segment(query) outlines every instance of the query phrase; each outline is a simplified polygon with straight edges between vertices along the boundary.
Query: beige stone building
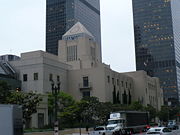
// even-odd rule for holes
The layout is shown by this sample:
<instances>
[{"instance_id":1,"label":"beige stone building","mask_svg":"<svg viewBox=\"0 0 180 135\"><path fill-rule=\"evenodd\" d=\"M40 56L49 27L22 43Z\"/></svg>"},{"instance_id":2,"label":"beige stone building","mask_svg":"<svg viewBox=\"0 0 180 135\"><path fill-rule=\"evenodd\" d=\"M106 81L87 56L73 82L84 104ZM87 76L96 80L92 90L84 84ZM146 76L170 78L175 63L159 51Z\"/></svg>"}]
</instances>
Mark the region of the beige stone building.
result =
<instances>
[{"instance_id":1,"label":"beige stone building","mask_svg":"<svg viewBox=\"0 0 180 135\"><path fill-rule=\"evenodd\" d=\"M158 110L160 110L162 105L164 104L163 97L163 92L161 88L160 87L159 79L156 77L152 77L148 76L146 72L144 71L137 71L133 72L130 72L124 73L133 79L134 87L134 92L133 96L135 101L140 101L143 105L147 106L148 104L153 106L154 107Z\"/></svg>"},{"instance_id":2,"label":"beige stone building","mask_svg":"<svg viewBox=\"0 0 180 135\"><path fill-rule=\"evenodd\" d=\"M68 70L71 66L68 65L59 61L57 56L41 51L33 51L35 52L31 52L23 53L21 55L21 59L16 61L11 61L10 63L14 68L17 72L19 76L19 80L21 80L22 84L21 89L25 92L33 91L36 92L46 95L48 93L46 92L51 92L51 80L58 81L58 79L61 83L61 89L67 89L67 78ZM33 115L32 120L30 126L33 127L43 127L43 125L47 125L48 123L48 115L47 98L48 97L44 96L43 101L38 108L37 113Z\"/></svg>"},{"instance_id":3,"label":"beige stone building","mask_svg":"<svg viewBox=\"0 0 180 135\"><path fill-rule=\"evenodd\" d=\"M160 89L159 82L158 78L153 77L149 77L144 71L137 71L133 72L121 73L112 70L109 65L107 65L101 62L101 56L99 53L99 46L96 42L93 36L82 24L78 22L67 32L63 36L61 41L59 41L59 52L58 56L53 55L43 51L38 51L23 53L21 55L21 59L17 61L9 62L15 69L19 74L19 78L22 82L22 91L36 91L45 95L47 92L51 92L51 81L61 82L60 86L61 90L66 92L73 96L77 100L79 100L83 97L88 96L93 96L98 97L100 101L105 102L113 102L113 92L115 92L117 97L120 104L129 104L133 101L140 101L144 105L150 104L156 108L156 109L160 109L160 107L163 103L162 90ZM40 120L44 122L44 125L48 124L47 106L43 105L38 112L39 113L33 115L31 126L34 127L39 127L38 121Z\"/></svg>"}]
</instances>

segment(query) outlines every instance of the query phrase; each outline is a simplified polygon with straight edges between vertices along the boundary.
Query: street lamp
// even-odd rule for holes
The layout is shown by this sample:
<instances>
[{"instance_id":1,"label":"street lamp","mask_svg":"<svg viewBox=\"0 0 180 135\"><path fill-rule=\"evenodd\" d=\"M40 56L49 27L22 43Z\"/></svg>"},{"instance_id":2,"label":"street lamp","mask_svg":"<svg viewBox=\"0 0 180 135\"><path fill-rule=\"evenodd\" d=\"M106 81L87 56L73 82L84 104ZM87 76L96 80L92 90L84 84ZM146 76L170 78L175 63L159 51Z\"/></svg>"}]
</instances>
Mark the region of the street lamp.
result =
<instances>
[{"instance_id":1,"label":"street lamp","mask_svg":"<svg viewBox=\"0 0 180 135\"><path fill-rule=\"evenodd\" d=\"M171 101L168 101L168 122L170 118L170 113Z\"/></svg>"},{"instance_id":2,"label":"street lamp","mask_svg":"<svg viewBox=\"0 0 180 135\"><path fill-rule=\"evenodd\" d=\"M54 122L54 135L58 135L58 131L59 131L58 127L59 123L58 125L57 112L58 107L57 102L57 95L59 94L60 90L60 82L58 81L56 85L53 80L51 84L52 88L52 94L54 97L54 102L55 106L54 110L55 108L54 117L55 117Z\"/></svg>"}]
</instances>

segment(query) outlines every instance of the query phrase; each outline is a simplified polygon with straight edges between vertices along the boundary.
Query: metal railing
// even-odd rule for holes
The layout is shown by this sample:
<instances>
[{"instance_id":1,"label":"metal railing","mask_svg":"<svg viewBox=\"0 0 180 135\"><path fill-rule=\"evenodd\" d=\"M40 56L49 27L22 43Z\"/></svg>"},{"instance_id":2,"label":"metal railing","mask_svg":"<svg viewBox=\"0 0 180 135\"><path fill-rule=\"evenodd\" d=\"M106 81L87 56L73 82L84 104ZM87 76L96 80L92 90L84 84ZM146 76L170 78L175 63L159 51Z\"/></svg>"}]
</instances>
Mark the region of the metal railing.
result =
<instances>
[{"instance_id":1,"label":"metal railing","mask_svg":"<svg viewBox=\"0 0 180 135\"><path fill-rule=\"evenodd\" d=\"M86 84L80 83L79 84L79 89L82 90L91 90L92 88L92 83L90 82Z\"/></svg>"}]
</instances>

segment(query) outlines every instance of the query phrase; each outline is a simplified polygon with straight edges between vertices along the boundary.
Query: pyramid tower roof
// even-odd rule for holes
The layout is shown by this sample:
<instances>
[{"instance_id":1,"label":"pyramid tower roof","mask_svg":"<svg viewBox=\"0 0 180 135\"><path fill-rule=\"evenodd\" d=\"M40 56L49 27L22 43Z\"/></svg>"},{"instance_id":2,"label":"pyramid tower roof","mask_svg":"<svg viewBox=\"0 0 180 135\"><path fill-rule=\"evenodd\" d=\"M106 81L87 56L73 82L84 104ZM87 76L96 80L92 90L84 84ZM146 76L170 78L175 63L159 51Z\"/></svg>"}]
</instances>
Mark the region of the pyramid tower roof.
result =
<instances>
[{"instance_id":1,"label":"pyramid tower roof","mask_svg":"<svg viewBox=\"0 0 180 135\"><path fill-rule=\"evenodd\" d=\"M79 22L78 22L72 26L63 36L64 37L72 36L73 35L84 34L89 36L93 38L95 37L86 29L84 25L83 25Z\"/></svg>"}]
</instances>

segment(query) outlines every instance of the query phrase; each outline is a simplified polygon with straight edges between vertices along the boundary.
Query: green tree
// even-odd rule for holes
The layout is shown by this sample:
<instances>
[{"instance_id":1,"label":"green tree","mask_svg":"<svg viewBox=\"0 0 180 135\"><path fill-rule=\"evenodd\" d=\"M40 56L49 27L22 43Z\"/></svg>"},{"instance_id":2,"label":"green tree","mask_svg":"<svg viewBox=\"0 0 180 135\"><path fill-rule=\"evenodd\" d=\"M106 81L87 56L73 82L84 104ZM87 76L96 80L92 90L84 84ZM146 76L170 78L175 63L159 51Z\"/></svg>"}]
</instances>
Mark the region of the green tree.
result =
<instances>
[{"instance_id":1,"label":"green tree","mask_svg":"<svg viewBox=\"0 0 180 135\"><path fill-rule=\"evenodd\" d=\"M79 121L81 112L80 111L79 104L77 103L74 104L69 106L65 108L64 107L64 111L59 113L58 117L59 116L61 120L62 121L60 121L63 129L64 128L72 128L76 126Z\"/></svg>"},{"instance_id":2,"label":"green tree","mask_svg":"<svg viewBox=\"0 0 180 135\"><path fill-rule=\"evenodd\" d=\"M180 110L180 107L176 107L166 106L162 106L161 109L157 114L160 119L160 120L164 121L173 120L171 119L176 119L178 114L179 114Z\"/></svg>"},{"instance_id":3,"label":"green tree","mask_svg":"<svg viewBox=\"0 0 180 135\"><path fill-rule=\"evenodd\" d=\"M10 96L11 92L10 93L11 87L7 84L8 83L4 81L0 81L0 104L6 104L7 102L7 98Z\"/></svg>"},{"instance_id":4,"label":"green tree","mask_svg":"<svg viewBox=\"0 0 180 135\"><path fill-rule=\"evenodd\" d=\"M65 128L67 124L72 126L73 124L71 119L70 119L71 117L74 113L75 111L75 106L74 106L76 103L72 96L71 96L68 94L64 92L60 91L60 92L57 96L57 98L58 108L57 108L59 113L58 116L60 117L61 121L60 120L60 125L64 125ZM50 122L53 126L54 119L54 115L55 103L55 97L51 94L53 93L48 93L48 108L49 114ZM73 114L71 115L71 112Z\"/></svg>"},{"instance_id":5,"label":"green tree","mask_svg":"<svg viewBox=\"0 0 180 135\"><path fill-rule=\"evenodd\" d=\"M155 122L155 117L157 116L157 112L155 108L152 106L148 104L146 107L143 108L148 112L149 112L149 113L150 118L149 116L150 120L154 120Z\"/></svg>"},{"instance_id":6,"label":"green tree","mask_svg":"<svg viewBox=\"0 0 180 135\"><path fill-rule=\"evenodd\" d=\"M162 121L168 121L169 115L169 110L168 106L162 106L160 111L159 111L157 115L158 115L159 119Z\"/></svg>"},{"instance_id":7,"label":"green tree","mask_svg":"<svg viewBox=\"0 0 180 135\"><path fill-rule=\"evenodd\" d=\"M132 110L140 111L144 110L144 106L138 101L134 101L136 102L132 102L132 104L130 104L129 109Z\"/></svg>"},{"instance_id":8,"label":"green tree","mask_svg":"<svg viewBox=\"0 0 180 135\"><path fill-rule=\"evenodd\" d=\"M169 107L169 119L172 119L170 120L175 119L176 119L178 114L179 114L180 110L180 107L176 106L178 107Z\"/></svg>"},{"instance_id":9,"label":"green tree","mask_svg":"<svg viewBox=\"0 0 180 135\"><path fill-rule=\"evenodd\" d=\"M96 122L98 118L98 116L97 116L100 104L99 99L96 97L86 97L82 99L79 105L80 113L80 120L85 123L87 124L88 123L96 123Z\"/></svg>"},{"instance_id":10,"label":"green tree","mask_svg":"<svg viewBox=\"0 0 180 135\"><path fill-rule=\"evenodd\" d=\"M59 116L61 120L61 125L63 125L63 128L69 128L76 127L80 127L82 123L84 123L89 120L90 117L87 118L88 114L87 114L86 110L89 104L88 101L84 100L82 100L77 102L76 102L72 105L68 106L65 108L64 109L64 110L59 113Z\"/></svg>"},{"instance_id":11,"label":"green tree","mask_svg":"<svg viewBox=\"0 0 180 135\"><path fill-rule=\"evenodd\" d=\"M16 91L12 91L9 97L8 98L7 103L10 104L17 104L22 106L23 115L24 123L26 123L30 121L32 114L36 113L37 111L37 107L42 100L42 99L41 95L33 92L23 93L25 92Z\"/></svg>"},{"instance_id":12,"label":"green tree","mask_svg":"<svg viewBox=\"0 0 180 135\"><path fill-rule=\"evenodd\" d=\"M97 113L98 119L97 123L100 125L104 125L107 124L107 120L109 117L109 116L113 109L113 104L110 102L101 102L97 110L98 110Z\"/></svg>"},{"instance_id":13,"label":"green tree","mask_svg":"<svg viewBox=\"0 0 180 135\"><path fill-rule=\"evenodd\" d=\"M14 104L21 105L22 107L23 115L23 119L24 123L30 120L32 114L35 113L36 113L38 104L39 104L42 99L39 94L33 93L34 92L24 93L20 91L15 90L11 90L11 88L8 84L8 83L4 81L0 81L0 103L3 104Z\"/></svg>"},{"instance_id":14,"label":"green tree","mask_svg":"<svg viewBox=\"0 0 180 135\"><path fill-rule=\"evenodd\" d=\"M59 111L63 111L63 109L67 107L75 104L75 99L74 101L73 97L66 93L61 91L58 95L57 97L58 107ZM55 99L53 95L51 94L53 93L48 93L48 109L51 111L53 111L55 107Z\"/></svg>"},{"instance_id":15,"label":"green tree","mask_svg":"<svg viewBox=\"0 0 180 135\"><path fill-rule=\"evenodd\" d=\"M109 115L110 109L110 103L103 103L99 102L98 98L94 97L88 97L84 98L80 101L76 102L75 104L71 105L70 106L65 108L63 112L60 112L61 121L65 122L62 124L65 125L70 126L70 127L83 125L84 126L92 126L101 124L105 122L107 118L107 115ZM88 124L90 123L91 125ZM106 106L107 105L109 106Z\"/></svg>"}]
</instances>

